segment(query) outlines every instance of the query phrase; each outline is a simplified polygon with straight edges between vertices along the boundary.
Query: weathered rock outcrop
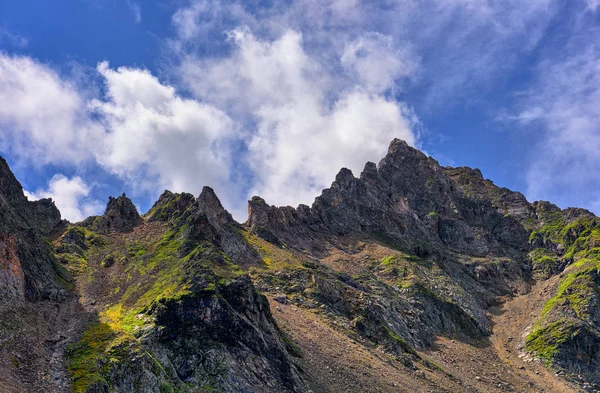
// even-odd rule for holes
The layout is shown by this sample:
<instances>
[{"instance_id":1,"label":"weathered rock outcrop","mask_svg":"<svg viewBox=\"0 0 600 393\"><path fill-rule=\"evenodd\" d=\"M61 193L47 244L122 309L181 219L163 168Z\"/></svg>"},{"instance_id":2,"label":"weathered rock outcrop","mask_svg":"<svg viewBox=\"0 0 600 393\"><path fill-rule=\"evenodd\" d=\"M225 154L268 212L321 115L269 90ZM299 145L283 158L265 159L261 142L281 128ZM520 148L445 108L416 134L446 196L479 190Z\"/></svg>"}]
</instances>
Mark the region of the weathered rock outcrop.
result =
<instances>
[{"instance_id":1,"label":"weathered rock outcrop","mask_svg":"<svg viewBox=\"0 0 600 393\"><path fill-rule=\"evenodd\" d=\"M270 233L292 244L299 233L311 237L307 229L339 235L355 232L385 236L408 252L419 256L438 255L450 250L476 256L503 255L514 257L527 246L527 232L508 211L524 214L529 211L521 194L509 193L498 199L505 205L503 209L496 208L487 198L473 197L455 182L455 172L442 168L436 161L399 140L394 140L391 144L387 155L377 166L373 163L367 163L360 177L356 179L348 169L341 169L330 189L325 189L310 208L301 205L296 209L289 207L276 208L269 206L258 196L249 201L249 214L248 225L255 230ZM485 183L480 173L473 170L476 182Z\"/></svg>"},{"instance_id":2,"label":"weathered rock outcrop","mask_svg":"<svg viewBox=\"0 0 600 393\"><path fill-rule=\"evenodd\" d=\"M261 264L258 255L242 236L243 229L223 207L211 188L205 187L197 199L190 195L165 192L143 219L132 213L131 203L123 196L119 202L111 198L105 215L71 228L59 240L56 249L65 260L85 261L87 268L81 275L81 296L89 300L87 307L98 315L68 354L68 365L76 391L162 392L167 391L280 392L302 392L308 390L274 321L265 297L256 291L251 280L237 267L246 264ZM113 353L113 360L104 358L103 353Z\"/></svg>"},{"instance_id":3,"label":"weathered rock outcrop","mask_svg":"<svg viewBox=\"0 0 600 393\"><path fill-rule=\"evenodd\" d=\"M561 209L547 202L529 203L522 194L496 186L477 169L442 167L435 160L396 139L378 165L369 161L358 178L344 167L311 206L274 207L258 196L248 201L248 221L237 223L208 186L197 196L166 191L143 217L125 195L109 199L104 215L68 225L50 200L29 202L4 161L0 161L0 311L41 300L59 301L70 287L84 311L73 311L66 319L79 312L81 330L70 330L73 337L50 339L54 358L65 359L72 390L78 393L219 391L228 392L298 392L321 391L314 371L303 370L305 355L312 361L323 349L313 343L300 350L284 331L300 326L310 336L305 320L314 326L325 325L346 341L348 348L359 346L358 358L370 351L432 391L445 381L474 391L473 387L423 358L442 335L476 350L486 346L492 330L489 309L516 295L525 294L538 279L552 283L544 310L533 318L529 335L522 340L520 348L593 391L600 369L600 219L584 209ZM511 385L496 381L490 391L512 390ZM371 391L393 389L394 383L385 380ZM277 324L279 314L292 322L282 330ZM12 372L11 379L18 382L25 378ZM50 326L48 311L40 319ZM435 378L425 378L422 370L428 370ZM263 293L277 302L270 305ZM7 358L0 346L0 360ZM66 384L55 383L59 392Z\"/></svg>"},{"instance_id":4,"label":"weathered rock outcrop","mask_svg":"<svg viewBox=\"0 0 600 393\"><path fill-rule=\"evenodd\" d=\"M178 378L184 383L193 382L202 386L210 387L217 391L234 392L275 392L286 391L295 392L306 391L306 387L295 366L270 312L269 305L265 297L258 293L247 277L242 277L226 284L209 290L201 290L178 301L171 300L159 305L153 312L156 316L156 322L159 328L156 334L156 341L163 349L158 351L161 360L166 360L174 369Z\"/></svg>"},{"instance_id":5,"label":"weathered rock outcrop","mask_svg":"<svg viewBox=\"0 0 600 393\"><path fill-rule=\"evenodd\" d=\"M119 232L124 232L132 230L135 226L140 224L142 220L133 202L123 193L119 198L110 197L103 215L94 219L90 222L90 226L92 229L102 233Z\"/></svg>"},{"instance_id":6,"label":"weathered rock outcrop","mask_svg":"<svg viewBox=\"0 0 600 393\"><path fill-rule=\"evenodd\" d=\"M51 299L58 300L61 287L57 282L63 273L55 260L51 247L45 242L43 236L48 236L65 228L66 224L61 218L60 213L51 200L28 201L24 195L22 187L10 170L5 160L0 157L0 230L2 261L0 265L0 288L6 288L7 301L0 302L0 309L13 307L15 301L25 300L23 296L30 300Z\"/></svg>"},{"instance_id":7,"label":"weathered rock outcrop","mask_svg":"<svg viewBox=\"0 0 600 393\"><path fill-rule=\"evenodd\" d=\"M600 219L585 209L571 208L562 210L547 202L537 202L531 205L536 219L532 226L530 241L531 250L529 256L532 261L534 274L542 278L548 278L560 274L560 278L555 292L547 301L541 314L532 321L532 328L526 340L526 349L547 364L559 369L572 378L591 383L590 388L600 389L600 274Z\"/></svg>"}]
</instances>

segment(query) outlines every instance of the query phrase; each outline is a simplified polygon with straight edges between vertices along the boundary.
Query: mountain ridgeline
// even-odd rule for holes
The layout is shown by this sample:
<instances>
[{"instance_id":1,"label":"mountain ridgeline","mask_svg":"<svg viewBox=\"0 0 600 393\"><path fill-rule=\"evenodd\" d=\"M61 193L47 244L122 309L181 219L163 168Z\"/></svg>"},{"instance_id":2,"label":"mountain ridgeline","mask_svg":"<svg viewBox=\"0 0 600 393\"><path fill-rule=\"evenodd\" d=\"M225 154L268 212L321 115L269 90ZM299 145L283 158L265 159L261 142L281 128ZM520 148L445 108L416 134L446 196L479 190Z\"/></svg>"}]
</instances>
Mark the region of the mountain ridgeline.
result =
<instances>
[{"instance_id":1,"label":"mountain ridgeline","mask_svg":"<svg viewBox=\"0 0 600 393\"><path fill-rule=\"evenodd\" d=\"M522 194L496 186L476 169L445 167L400 140L394 140L379 164L367 163L358 177L344 168L311 206L273 207L258 196L248 201L248 222L238 224L224 208L211 188L205 187L199 196L165 191L147 213L141 216L126 195L109 199L105 213L74 224L64 221L51 200L28 201L5 161L0 159L0 392L156 392L585 392L600 392L600 219L586 209L560 209L548 202L528 202Z\"/></svg>"}]
</instances>

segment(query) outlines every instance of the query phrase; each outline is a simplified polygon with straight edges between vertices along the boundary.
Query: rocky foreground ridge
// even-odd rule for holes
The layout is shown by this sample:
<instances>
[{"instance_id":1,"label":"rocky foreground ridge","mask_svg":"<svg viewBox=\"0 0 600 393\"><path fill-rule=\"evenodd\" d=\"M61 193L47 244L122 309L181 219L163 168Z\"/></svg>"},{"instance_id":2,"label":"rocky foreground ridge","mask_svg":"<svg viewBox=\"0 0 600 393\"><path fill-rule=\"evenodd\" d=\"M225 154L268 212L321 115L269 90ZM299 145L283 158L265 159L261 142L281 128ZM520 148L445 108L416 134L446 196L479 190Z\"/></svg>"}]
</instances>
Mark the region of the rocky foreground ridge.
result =
<instances>
[{"instance_id":1,"label":"rocky foreground ridge","mask_svg":"<svg viewBox=\"0 0 600 393\"><path fill-rule=\"evenodd\" d=\"M340 171L331 187L318 196L312 206L273 207L257 196L249 202L247 223L240 224L225 210L212 189L205 187L198 197L166 191L146 214L141 216L126 195L110 199L104 214L73 225L63 220L51 200L28 201L4 160L0 160L0 392L454 392L599 392L600 388L600 219L584 209L561 209L547 202L529 203L522 194L496 186L476 169L444 167L402 141L394 139L380 164L368 163L357 178L347 168Z\"/></svg>"}]
</instances>

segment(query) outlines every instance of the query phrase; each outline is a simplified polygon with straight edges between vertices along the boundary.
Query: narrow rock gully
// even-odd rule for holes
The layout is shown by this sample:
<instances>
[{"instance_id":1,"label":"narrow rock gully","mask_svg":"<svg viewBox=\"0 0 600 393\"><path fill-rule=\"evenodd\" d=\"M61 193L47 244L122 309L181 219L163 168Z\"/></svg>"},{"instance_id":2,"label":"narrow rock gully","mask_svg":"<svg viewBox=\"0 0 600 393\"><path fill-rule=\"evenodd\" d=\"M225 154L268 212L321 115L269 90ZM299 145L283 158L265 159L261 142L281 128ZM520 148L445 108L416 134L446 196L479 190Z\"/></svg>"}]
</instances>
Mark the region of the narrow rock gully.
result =
<instances>
[{"instance_id":1,"label":"narrow rock gully","mask_svg":"<svg viewBox=\"0 0 600 393\"><path fill-rule=\"evenodd\" d=\"M545 303L552 295L561 276L557 276L545 281L541 281L533 285L529 293L514 298L499 306L489 310L493 325L492 335L482 342L469 344L440 336L431 350L421 352L422 356L434 362L461 384L461 392L486 393L501 392L538 393L580 393L584 391L544 367L540 362L529 357L523 350L525 338L529 332L536 317L540 315Z\"/></svg>"},{"instance_id":2,"label":"narrow rock gully","mask_svg":"<svg viewBox=\"0 0 600 393\"><path fill-rule=\"evenodd\" d=\"M545 303L552 295L562 274L545 281L539 281L528 294L513 298L499 307L492 310L494 326L492 335L490 339L495 348L500 359L510 367L518 376L529 379L535 386L533 391L559 393L584 392L581 389L559 377L553 372L544 367L540 362L533 359L523 351L524 339L530 332L535 318L541 314Z\"/></svg>"}]
</instances>

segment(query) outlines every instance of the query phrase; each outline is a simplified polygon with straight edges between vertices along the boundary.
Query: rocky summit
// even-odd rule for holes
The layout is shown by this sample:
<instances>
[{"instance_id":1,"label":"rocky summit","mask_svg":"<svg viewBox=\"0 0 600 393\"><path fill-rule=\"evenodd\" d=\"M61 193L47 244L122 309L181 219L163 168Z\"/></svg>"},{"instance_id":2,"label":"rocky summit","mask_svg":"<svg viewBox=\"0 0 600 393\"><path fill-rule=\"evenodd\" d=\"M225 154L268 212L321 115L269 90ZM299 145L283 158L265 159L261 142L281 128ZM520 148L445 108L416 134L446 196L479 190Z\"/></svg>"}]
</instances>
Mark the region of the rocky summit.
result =
<instances>
[{"instance_id":1,"label":"rocky summit","mask_svg":"<svg viewBox=\"0 0 600 393\"><path fill-rule=\"evenodd\" d=\"M358 176L344 168L311 206L274 207L258 196L248 201L248 221L239 223L226 211L212 189L206 186L198 197L165 191L147 213L141 216L126 195L109 199L105 214L76 223L65 222L51 200L29 201L4 160L0 160L0 392L74 392L78 393L271 392L600 392L600 219L586 209L563 209L544 201L529 203L522 194L498 187L477 169L445 167L402 141L394 140L379 164L369 162Z\"/></svg>"}]
</instances>

